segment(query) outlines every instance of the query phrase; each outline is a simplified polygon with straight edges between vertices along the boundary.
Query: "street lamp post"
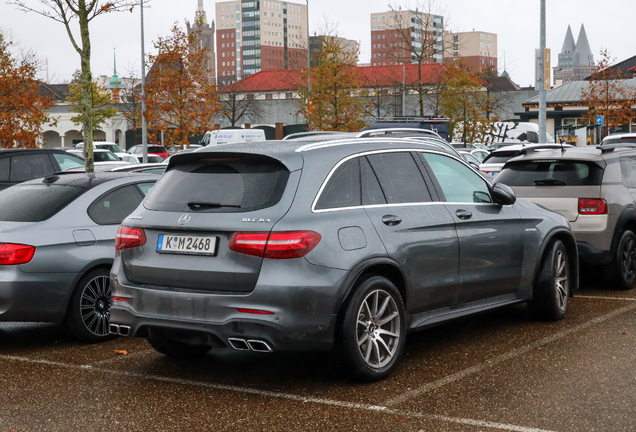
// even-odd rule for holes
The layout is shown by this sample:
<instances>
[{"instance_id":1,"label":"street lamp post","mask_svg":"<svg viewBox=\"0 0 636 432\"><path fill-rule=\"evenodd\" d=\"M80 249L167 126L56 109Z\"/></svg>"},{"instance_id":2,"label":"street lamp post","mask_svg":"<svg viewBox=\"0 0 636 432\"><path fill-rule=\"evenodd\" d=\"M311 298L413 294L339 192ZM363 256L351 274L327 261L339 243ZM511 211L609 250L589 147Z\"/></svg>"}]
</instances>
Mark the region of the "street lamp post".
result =
<instances>
[{"instance_id":1,"label":"street lamp post","mask_svg":"<svg viewBox=\"0 0 636 432\"><path fill-rule=\"evenodd\" d=\"M539 128L540 142L547 142L546 107L545 71L545 64L546 60L545 56L546 40L546 0L541 0L540 5L540 56L541 60L540 69L540 74L541 82L539 90Z\"/></svg>"},{"instance_id":2,"label":"street lamp post","mask_svg":"<svg viewBox=\"0 0 636 432\"><path fill-rule=\"evenodd\" d=\"M311 88L311 79L310 58L311 53L310 48L310 35L309 14L309 0L306 0L307 6L307 37L308 35L307 42L307 57L308 79L308 89L310 92Z\"/></svg>"},{"instance_id":3,"label":"street lamp post","mask_svg":"<svg viewBox=\"0 0 636 432\"><path fill-rule=\"evenodd\" d=\"M143 0L140 0L141 18L141 81L142 117L142 135L143 163L148 163L148 148L147 131L146 108L145 79L146 72L145 65L144 21L143 8Z\"/></svg>"}]
</instances>

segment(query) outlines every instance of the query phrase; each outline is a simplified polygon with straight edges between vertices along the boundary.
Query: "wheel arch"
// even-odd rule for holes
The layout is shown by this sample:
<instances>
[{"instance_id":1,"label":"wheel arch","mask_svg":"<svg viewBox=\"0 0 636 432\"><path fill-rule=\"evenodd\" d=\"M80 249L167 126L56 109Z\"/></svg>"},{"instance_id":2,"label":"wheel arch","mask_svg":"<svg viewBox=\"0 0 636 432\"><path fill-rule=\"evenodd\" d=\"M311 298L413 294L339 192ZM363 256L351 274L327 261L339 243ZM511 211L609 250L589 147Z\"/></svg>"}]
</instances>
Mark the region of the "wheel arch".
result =
<instances>
[{"instance_id":1,"label":"wheel arch","mask_svg":"<svg viewBox=\"0 0 636 432\"><path fill-rule=\"evenodd\" d=\"M553 244L555 240L560 240L564 245L568 253L570 272L570 274L574 275L574 280L570 292L570 296L572 296L574 291L578 290L579 286L579 267L578 250L575 238L571 232L565 229L556 229L549 233L542 244L539 255L540 259L537 261L534 273L532 287L536 286L537 280L541 271L541 266L544 259L549 250L548 248Z\"/></svg>"},{"instance_id":2,"label":"wheel arch","mask_svg":"<svg viewBox=\"0 0 636 432\"><path fill-rule=\"evenodd\" d=\"M387 277L396 287L402 297L406 311L408 311L408 300L407 295L406 280L397 263L388 258L376 258L361 263L356 266L347 278L343 285L344 289L342 299L339 303L337 313L339 316L346 306L353 293L355 287L357 283L365 278L377 275Z\"/></svg>"},{"instance_id":3,"label":"wheel arch","mask_svg":"<svg viewBox=\"0 0 636 432\"><path fill-rule=\"evenodd\" d=\"M636 208L630 207L624 210L619 217L616 223L613 234L610 248L610 252L613 260L616 255L618 244L625 230L629 229L636 234Z\"/></svg>"},{"instance_id":4,"label":"wheel arch","mask_svg":"<svg viewBox=\"0 0 636 432\"><path fill-rule=\"evenodd\" d=\"M94 261L88 264L81 269L75 277L73 281L72 288L68 294L66 301L67 307L67 314L69 309L73 293L77 287L80 280L88 273L96 269L102 268L106 270L106 271L110 271L114 262L114 259L108 259L104 258L99 260Z\"/></svg>"}]
</instances>

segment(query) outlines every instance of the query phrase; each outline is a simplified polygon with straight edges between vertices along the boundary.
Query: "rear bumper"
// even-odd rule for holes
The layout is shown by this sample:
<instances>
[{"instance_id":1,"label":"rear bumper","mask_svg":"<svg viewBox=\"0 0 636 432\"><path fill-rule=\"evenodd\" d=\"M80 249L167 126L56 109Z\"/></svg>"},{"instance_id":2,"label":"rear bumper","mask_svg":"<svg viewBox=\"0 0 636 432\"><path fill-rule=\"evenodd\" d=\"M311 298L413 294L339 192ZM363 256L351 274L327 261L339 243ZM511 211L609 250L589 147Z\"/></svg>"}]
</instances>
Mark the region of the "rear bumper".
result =
<instances>
[{"instance_id":1,"label":"rear bumper","mask_svg":"<svg viewBox=\"0 0 636 432\"><path fill-rule=\"evenodd\" d=\"M64 318L73 289L77 274L61 273L24 273L16 266L1 266L0 271L0 321L7 322L60 322Z\"/></svg>"},{"instance_id":2,"label":"rear bumper","mask_svg":"<svg viewBox=\"0 0 636 432\"><path fill-rule=\"evenodd\" d=\"M112 295L127 300L114 300L111 307L111 324L130 327L129 336L145 337L154 329L170 333L172 337L207 344L213 347L229 346L228 338L255 339L265 341L274 350L328 350L332 346L335 332L337 312L344 296L344 282L349 272L345 271L315 266L303 259L277 261L268 259L263 264L256 287L249 293L231 293L223 294L134 284L127 280L120 261L117 257L111 272ZM272 314L240 313L238 309L266 311Z\"/></svg>"}]
</instances>

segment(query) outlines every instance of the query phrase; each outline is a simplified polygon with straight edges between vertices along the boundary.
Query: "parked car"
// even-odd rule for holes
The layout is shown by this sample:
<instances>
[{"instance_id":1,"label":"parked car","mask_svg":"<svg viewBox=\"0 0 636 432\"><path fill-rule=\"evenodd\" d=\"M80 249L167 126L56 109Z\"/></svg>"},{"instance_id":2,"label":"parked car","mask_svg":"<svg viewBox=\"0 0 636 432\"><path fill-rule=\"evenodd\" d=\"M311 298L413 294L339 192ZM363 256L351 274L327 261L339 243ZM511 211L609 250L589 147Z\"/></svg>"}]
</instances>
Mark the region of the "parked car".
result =
<instances>
[{"instance_id":1,"label":"parked car","mask_svg":"<svg viewBox=\"0 0 636 432\"><path fill-rule=\"evenodd\" d=\"M125 166L130 164L130 162L123 161L113 153L111 151L103 149L94 149L93 154L94 166L96 167L101 165L108 166L112 168L119 166ZM83 150L71 149L66 152L73 154L83 158ZM72 170L77 172L77 169L73 168Z\"/></svg>"},{"instance_id":2,"label":"parked car","mask_svg":"<svg viewBox=\"0 0 636 432\"><path fill-rule=\"evenodd\" d=\"M95 149L99 149L106 150L110 151L120 158L122 158L127 155L126 151L117 144L112 142L96 141L93 144ZM76 149L84 150L84 143L82 142L75 146Z\"/></svg>"},{"instance_id":3,"label":"parked car","mask_svg":"<svg viewBox=\"0 0 636 432\"><path fill-rule=\"evenodd\" d=\"M121 160L125 162L128 162L132 164L139 164L143 163L143 156L138 154L137 155L129 154L125 154L124 156L120 156ZM160 156L156 154L148 154L147 159L148 163L161 163L164 159Z\"/></svg>"},{"instance_id":4,"label":"parked car","mask_svg":"<svg viewBox=\"0 0 636 432\"><path fill-rule=\"evenodd\" d=\"M478 170L479 170L480 166L480 161L468 151L460 150L458 152L464 160L468 163L474 168Z\"/></svg>"},{"instance_id":5,"label":"parked car","mask_svg":"<svg viewBox=\"0 0 636 432\"><path fill-rule=\"evenodd\" d=\"M7 149L0 152L0 190L21 182L48 175L70 168L84 165L84 159L70 154L62 150L50 149Z\"/></svg>"},{"instance_id":6,"label":"parked car","mask_svg":"<svg viewBox=\"0 0 636 432\"><path fill-rule=\"evenodd\" d=\"M266 139L265 131L261 129L221 129L217 130L207 131L202 138L199 144L202 146L214 145L220 145L243 142L261 141L265 141Z\"/></svg>"},{"instance_id":7,"label":"parked car","mask_svg":"<svg viewBox=\"0 0 636 432\"><path fill-rule=\"evenodd\" d=\"M526 152L565 148L574 146L567 144L512 144L493 150L489 155L485 157L479 168L482 172L494 178L498 175L505 163L512 158L520 155Z\"/></svg>"},{"instance_id":8,"label":"parked car","mask_svg":"<svg viewBox=\"0 0 636 432\"><path fill-rule=\"evenodd\" d=\"M490 150L480 149L482 148L477 148L469 152L478 160L480 164L484 162L482 161L490 154Z\"/></svg>"},{"instance_id":9,"label":"parked car","mask_svg":"<svg viewBox=\"0 0 636 432\"><path fill-rule=\"evenodd\" d=\"M170 156L169 152L164 146L152 144L147 145L147 151L149 155L152 154L158 155L164 159ZM143 145L135 145L128 150L128 153L135 155L143 155Z\"/></svg>"},{"instance_id":10,"label":"parked car","mask_svg":"<svg viewBox=\"0 0 636 432\"><path fill-rule=\"evenodd\" d=\"M581 260L588 266L601 266L605 277L614 282L613 287L621 289L631 289L636 285L636 153L633 143L626 148L618 144L599 147L570 148L563 150L555 150L527 154L512 159L506 164L496 180L512 187L517 195L561 214L567 218L575 235Z\"/></svg>"},{"instance_id":11,"label":"parked car","mask_svg":"<svg viewBox=\"0 0 636 432\"><path fill-rule=\"evenodd\" d=\"M81 341L96 342L111 338L108 331L110 300L109 272L115 255L115 237L118 226L127 215L134 211L159 176L124 173L95 173L94 178L84 174L49 175L43 179L31 180L0 191L0 305L0 322L63 322L70 333Z\"/></svg>"},{"instance_id":12,"label":"parked car","mask_svg":"<svg viewBox=\"0 0 636 432\"><path fill-rule=\"evenodd\" d=\"M636 133L623 133L619 134L615 134L609 135L604 138L603 139L600 144L601 146L613 144L636 144Z\"/></svg>"},{"instance_id":13,"label":"parked car","mask_svg":"<svg viewBox=\"0 0 636 432\"><path fill-rule=\"evenodd\" d=\"M165 163L149 163L145 164L130 164L127 166L120 166L110 169L110 171L117 172L136 172L141 173L160 174L164 173L168 165Z\"/></svg>"},{"instance_id":14,"label":"parked car","mask_svg":"<svg viewBox=\"0 0 636 432\"><path fill-rule=\"evenodd\" d=\"M174 156L167 170L140 207L123 221L117 236L117 256L111 272L112 296L111 331L115 334L148 338L152 347L168 356L200 355L220 347L263 352L290 350L335 350L336 358L358 379L372 381L389 376L401 356L407 332L458 317L515 303L530 302L535 313L549 319L562 319L566 314L568 298L578 286L578 265L575 241L566 218L529 202L515 202L514 192L505 185L491 185L457 156L425 142L390 137L308 143L302 140L278 141L257 146L223 145Z\"/></svg>"}]
</instances>

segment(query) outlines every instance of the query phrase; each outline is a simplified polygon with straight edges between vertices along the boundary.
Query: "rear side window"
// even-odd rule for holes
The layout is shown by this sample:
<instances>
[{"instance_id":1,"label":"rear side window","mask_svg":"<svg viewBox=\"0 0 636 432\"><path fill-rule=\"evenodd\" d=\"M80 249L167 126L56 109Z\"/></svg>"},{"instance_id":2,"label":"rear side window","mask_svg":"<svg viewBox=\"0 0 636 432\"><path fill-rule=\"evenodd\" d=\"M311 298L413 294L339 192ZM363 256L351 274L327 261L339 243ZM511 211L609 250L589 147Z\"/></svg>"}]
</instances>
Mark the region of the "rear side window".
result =
<instances>
[{"instance_id":1,"label":"rear side window","mask_svg":"<svg viewBox=\"0 0 636 432\"><path fill-rule=\"evenodd\" d=\"M119 224L138 207L144 197L134 184L128 186L122 187L108 193L99 198L89 206L88 214L97 224L104 225L108 225Z\"/></svg>"},{"instance_id":2,"label":"rear side window","mask_svg":"<svg viewBox=\"0 0 636 432\"><path fill-rule=\"evenodd\" d=\"M636 188L636 156L621 156L620 161L622 177L622 181L624 186L630 188Z\"/></svg>"},{"instance_id":3,"label":"rear side window","mask_svg":"<svg viewBox=\"0 0 636 432\"><path fill-rule=\"evenodd\" d=\"M488 156L484 159L483 163L501 163L501 164L505 163L512 158L521 154L517 151L507 151L503 152L499 152L493 153Z\"/></svg>"},{"instance_id":4,"label":"rear side window","mask_svg":"<svg viewBox=\"0 0 636 432\"><path fill-rule=\"evenodd\" d=\"M48 219L56 214L85 192L86 189L72 186L31 184L29 185L16 185L0 191L0 221L25 222L39 222Z\"/></svg>"},{"instance_id":5,"label":"rear side window","mask_svg":"<svg viewBox=\"0 0 636 432\"><path fill-rule=\"evenodd\" d=\"M234 157L224 154L220 157L206 155L197 160L177 165L165 173L151 191L144 202L146 208L152 210L183 212L191 211L217 213L234 213L254 211L274 206L281 200L290 173L283 164L273 159L261 156L244 156Z\"/></svg>"},{"instance_id":6,"label":"rear side window","mask_svg":"<svg viewBox=\"0 0 636 432\"><path fill-rule=\"evenodd\" d=\"M80 166L84 166L85 164L84 160L78 157L72 155L66 154L62 154L54 153L53 156L59 165L62 171Z\"/></svg>"},{"instance_id":7,"label":"rear side window","mask_svg":"<svg viewBox=\"0 0 636 432\"><path fill-rule=\"evenodd\" d=\"M94 161L97 162L104 162L119 161L119 159L117 156L110 152L94 152Z\"/></svg>"},{"instance_id":8,"label":"rear side window","mask_svg":"<svg viewBox=\"0 0 636 432\"><path fill-rule=\"evenodd\" d=\"M591 162L560 160L535 160L531 161L520 161L507 164L497 177L497 183L503 183L510 186L583 186L600 185L602 180L604 170L599 166Z\"/></svg>"},{"instance_id":9,"label":"rear side window","mask_svg":"<svg viewBox=\"0 0 636 432\"><path fill-rule=\"evenodd\" d=\"M0 181L7 181L9 180L10 168L10 160L9 156L4 158L0 158Z\"/></svg>"},{"instance_id":10,"label":"rear side window","mask_svg":"<svg viewBox=\"0 0 636 432\"><path fill-rule=\"evenodd\" d=\"M373 170L377 177L386 200L388 204L397 203L431 202L431 196L420 172L411 154L407 152L391 152L366 156Z\"/></svg>"},{"instance_id":11,"label":"rear side window","mask_svg":"<svg viewBox=\"0 0 636 432\"><path fill-rule=\"evenodd\" d=\"M452 158L438 154L428 153L422 153L421 155L429 165L444 194L446 201L453 203L488 203L492 202L486 181L482 178L474 171L458 161Z\"/></svg>"},{"instance_id":12,"label":"rear side window","mask_svg":"<svg viewBox=\"0 0 636 432\"><path fill-rule=\"evenodd\" d=\"M54 173L54 168L48 154L25 154L11 157L11 168L10 181L15 182L20 182L46 176Z\"/></svg>"},{"instance_id":13,"label":"rear side window","mask_svg":"<svg viewBox=\"0 0 636 432\"><path fill-rule=\"evenodd\" d=\"M355 158L346 162L339 166L330 178L319 199L316 205L316 210L339 208L359 206L361 202L360 175L359 158Z\"/></svg>"}]
</instances>

